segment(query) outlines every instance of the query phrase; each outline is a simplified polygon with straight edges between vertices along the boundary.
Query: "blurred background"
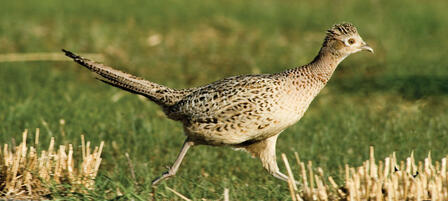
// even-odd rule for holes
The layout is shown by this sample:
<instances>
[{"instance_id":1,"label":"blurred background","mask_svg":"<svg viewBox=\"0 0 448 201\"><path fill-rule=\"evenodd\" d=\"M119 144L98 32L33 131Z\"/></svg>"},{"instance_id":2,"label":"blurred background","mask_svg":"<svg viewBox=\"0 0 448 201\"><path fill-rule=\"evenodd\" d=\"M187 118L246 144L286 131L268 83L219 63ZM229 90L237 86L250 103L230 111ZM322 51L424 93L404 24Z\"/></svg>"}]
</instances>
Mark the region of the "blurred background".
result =
<instances>
[{"instance_id":1,"label":"blurred background","mask_svg":"<svg viewBox=\"0 0 448 201\"><path fill-rule=\"evenodd\" d=\"M80 134L86 134L86 139L98 144L103 139L106 143L97 190L88 195L95 199L114 198L119 190L127 198L149 199L151 180L163 172L174 160L184 139L181 124L166 119L158 106L144 99L98 82L89 72L69 60L51 61L43 57L37 61L9 61L10 54L39 53L59 53L61 48L80 53L95 53L103 63L158 83L177 88L198 86L233 75L276 72L306 64L312 60L319 50L327 29L336 23L349 22L354 24L365 41L374 48L376 54L360 53L351 56L341 63L330 82L312 104L300 122L285 131L278 140L278 155L283 152L290 156L297 150L303 160L310 160L338 179L345 163L357 166L368 157L369 146L374 145L378 160L396 151L398 158L407 156L413 151L419 160L430 151L436 160L448 153L448 36L448 2L444 0L419 1L379 0L358 1L354 0L279 1L273 0L184 1L178 0L152 1L110 1L2 0L0 10L0 143L9 142L11 138L19 139L24 129L41 128L41 142L48 142L53 135L60 143L80 143ZM289 199L287 185L266 173L259 162L243 152L235 152L228 148L196 147L188 155L176 177L163 184L174 188L183 194L193 198L222 199L223 188L229 188L231 197L236 200L251 199L282 200ZM131 177L124 153L129 153L136 172L136 180ZM173 199L174 195L161 188L155 195L161 199Z\"/></svg>"}]
</instances>

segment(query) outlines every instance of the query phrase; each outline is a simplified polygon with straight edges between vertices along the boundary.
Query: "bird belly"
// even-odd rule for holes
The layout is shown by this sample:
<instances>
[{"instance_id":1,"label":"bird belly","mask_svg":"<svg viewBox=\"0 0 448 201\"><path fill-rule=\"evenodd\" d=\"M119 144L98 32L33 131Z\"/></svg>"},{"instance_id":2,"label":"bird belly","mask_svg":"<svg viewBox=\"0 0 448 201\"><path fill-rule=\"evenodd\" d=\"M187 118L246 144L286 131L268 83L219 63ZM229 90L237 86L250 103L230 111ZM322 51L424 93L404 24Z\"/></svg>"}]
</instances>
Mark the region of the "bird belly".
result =
<instances>
[{"instance_id":1,"label":"bird belly","mask_svg":"<svg viewBox=\"0 0 448 201\"><path fill-rule=\"evenodd\" d=\"M231 122L203 123L193 123L185 127L185 134L191 139L199 143L210 145L235 145L250 141L257 141L265 139L278 134L298 121L303 116L289 109L278 107L270 113L261 114L259 118L251 117L247 119Z\"/></svg>"}]
</instances>

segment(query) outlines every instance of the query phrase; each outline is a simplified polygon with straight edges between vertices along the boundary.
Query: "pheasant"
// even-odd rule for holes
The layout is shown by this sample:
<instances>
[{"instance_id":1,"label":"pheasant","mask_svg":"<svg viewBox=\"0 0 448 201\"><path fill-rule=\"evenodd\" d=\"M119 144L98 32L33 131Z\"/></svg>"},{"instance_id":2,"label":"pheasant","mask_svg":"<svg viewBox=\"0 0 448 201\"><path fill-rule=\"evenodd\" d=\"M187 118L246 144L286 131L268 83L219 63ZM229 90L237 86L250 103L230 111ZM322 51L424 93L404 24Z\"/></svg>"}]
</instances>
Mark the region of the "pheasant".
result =
<instances>
[{"instance_id":1,"label":"pheasant","mask_svg":"<svg viewBox=\"0 0 448 201\"><path fill-rule=\"evenodd\" d=\"M244 75L226 78L201 87L182 89L173 89L120 71L77 55L67 50L63 50L66 56L70 57L76 62L99 75L101 81L111 85L133 93L143 95L160 106L168 118L182 122L186 139L176 160L169 170L153 181L151 185L156 185L166 179L175 175L189 148L196 145L227 146L245 150L261 160L262 165L270 174L279 179L287 181L287 176L280 172L277 164L275 151L277 138L282 131L299 121L315 97L328 82L339 63L351 54L364 50L374 53L373 49L366 44L360 36L355 26L349 23L343 23L332 26L327 32L322 46L317 56L308 64L281 72L272 74Z\"/></svg>"}]
</instances>

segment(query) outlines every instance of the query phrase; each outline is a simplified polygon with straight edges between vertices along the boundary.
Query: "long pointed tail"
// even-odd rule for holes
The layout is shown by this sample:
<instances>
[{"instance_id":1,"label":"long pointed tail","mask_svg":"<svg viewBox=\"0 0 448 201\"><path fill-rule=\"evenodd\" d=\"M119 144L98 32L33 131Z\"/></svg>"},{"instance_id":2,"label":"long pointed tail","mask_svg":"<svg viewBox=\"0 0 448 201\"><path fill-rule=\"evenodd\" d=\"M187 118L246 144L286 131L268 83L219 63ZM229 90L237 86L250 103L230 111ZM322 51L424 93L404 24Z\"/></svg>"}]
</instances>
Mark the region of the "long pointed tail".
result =
<instances>
[{"instance_id":1,"label":"long pointed tail","mask_svg":"<svg viewBox=\"0 0 448 201\"><path fill-rule=\"evenodd\" d=\"M133 93L139 94L144 96L158 104L162 106L169 106L174 104L193 91L195 89L190 89L178 90L174 89L148 81L138 77L123 72L93 61L79 56L69 51L62 49L66 56L72 58L76 62L81 65L101 76L99 79L104 82L111 85Z\"/></svg>"}]
</instances>

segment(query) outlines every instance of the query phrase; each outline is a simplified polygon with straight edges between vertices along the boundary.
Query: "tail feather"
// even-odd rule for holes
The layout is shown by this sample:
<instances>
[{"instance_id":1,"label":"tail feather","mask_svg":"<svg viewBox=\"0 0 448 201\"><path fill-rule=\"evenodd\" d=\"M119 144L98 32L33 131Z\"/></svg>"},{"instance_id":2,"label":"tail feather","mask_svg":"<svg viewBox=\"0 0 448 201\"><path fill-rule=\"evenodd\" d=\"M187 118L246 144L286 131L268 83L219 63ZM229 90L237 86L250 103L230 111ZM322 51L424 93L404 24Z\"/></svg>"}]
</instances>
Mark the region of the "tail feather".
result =
<instances>
[{"instance_id":1,"label":"tail feather","mask_svg":"<svg viewBox=\"0 0 448 201\"><path fill-rule=\"evenodd\" d=\"M169 106L175 104L195 89L190 89L178 90L174 89L148 81L130 74L125 73L123 72L93 61L79 56L69 51L62 49L65 55L73 59L74 61L90 70L91 71L101 76L99 79L105 83L130 92L142 95L162 106Z\"/></svg>"}]
</instances>

